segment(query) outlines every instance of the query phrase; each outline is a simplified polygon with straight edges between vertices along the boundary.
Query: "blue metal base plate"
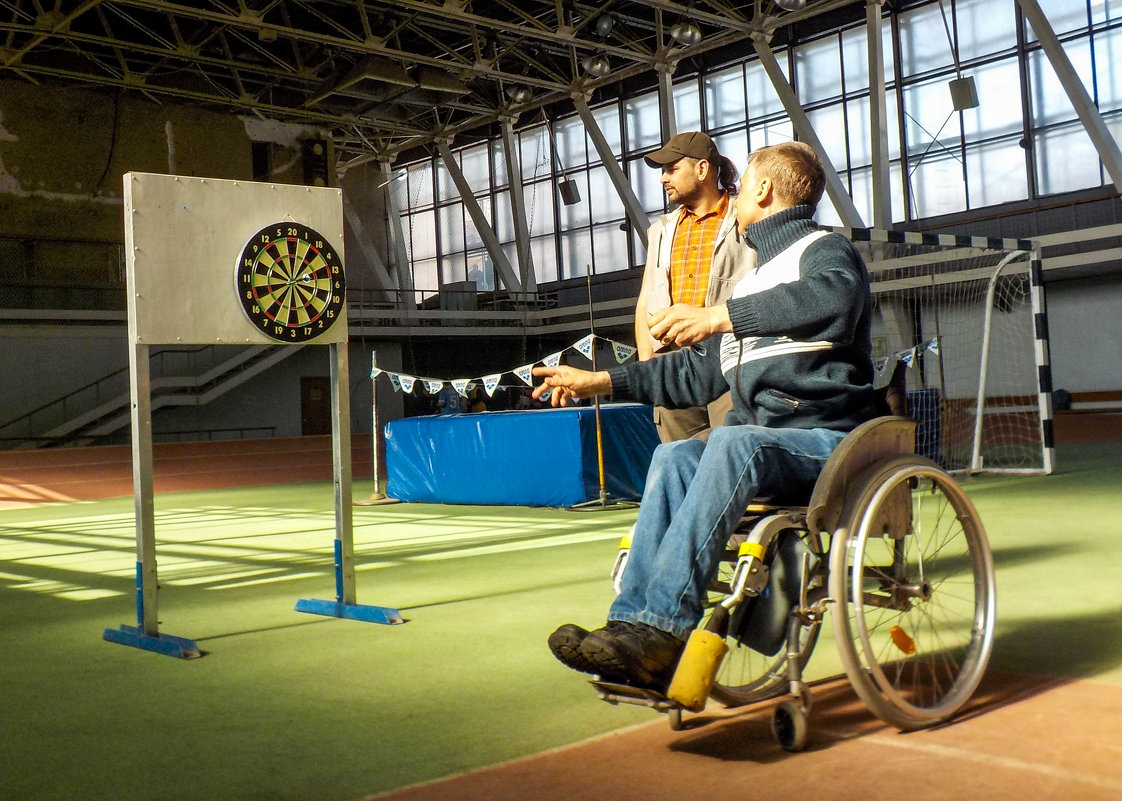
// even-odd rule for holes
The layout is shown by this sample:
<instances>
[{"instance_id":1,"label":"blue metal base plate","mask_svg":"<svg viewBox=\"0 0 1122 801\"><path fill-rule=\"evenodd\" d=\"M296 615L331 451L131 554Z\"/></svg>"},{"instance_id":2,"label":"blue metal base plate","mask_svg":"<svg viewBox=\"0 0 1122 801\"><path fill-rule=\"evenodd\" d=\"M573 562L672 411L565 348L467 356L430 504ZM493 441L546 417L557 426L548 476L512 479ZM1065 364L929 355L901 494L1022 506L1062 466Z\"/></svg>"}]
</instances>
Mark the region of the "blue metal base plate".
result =
<instances>
[{"instance_id":1,"label":"blue metal base plate","mask_svg":"<svg viewBox=\"0 0 1122 801\"><path fill-rule=\"evenodd\" d=\"M202 657L202 653L194 641L189 639L165 634L149 635L143 633L137 626L122 625L117 629L105 629L103 633L103 639L107 641L154 652L182 659L192 659Z\"/></svg>"},{"instance_id":2,"label":"blue metal base plate","mask_svg":"<svg viewBox=\"0 0 1122 801\"><path fill-rule=\"evenodd\" d=\"M301 599L296 602L295 610L299 612L391 625L400 624L404 622L398 610L393 608L354 604L346 604L336 601Z\"/></svg>"}]
</instances>

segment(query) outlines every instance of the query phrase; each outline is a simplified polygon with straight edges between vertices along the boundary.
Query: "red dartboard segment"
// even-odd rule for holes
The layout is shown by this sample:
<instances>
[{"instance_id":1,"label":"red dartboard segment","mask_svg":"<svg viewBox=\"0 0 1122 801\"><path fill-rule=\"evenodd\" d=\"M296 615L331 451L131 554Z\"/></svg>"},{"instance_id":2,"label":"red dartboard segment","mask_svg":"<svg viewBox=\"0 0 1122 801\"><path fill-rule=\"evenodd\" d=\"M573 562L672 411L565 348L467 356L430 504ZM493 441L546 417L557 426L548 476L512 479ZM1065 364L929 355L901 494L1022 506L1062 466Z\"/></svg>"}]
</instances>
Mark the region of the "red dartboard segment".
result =
<instances>
[{"instance_id":1,"label":"red dartboard segment","mask_svg":"<svg viewBox=\"0 0 1122 801\"><path fill-rule=\"evenodd\" d=\"M313 229L297 223L279 222L261 229L248 241L239 258L235 274L235 285L242 307L251 323L270 338L285 342L303 342L323 334L339 317L345 298L345 279L342 265L326 238Z\"/></svg>"}]
</instances>

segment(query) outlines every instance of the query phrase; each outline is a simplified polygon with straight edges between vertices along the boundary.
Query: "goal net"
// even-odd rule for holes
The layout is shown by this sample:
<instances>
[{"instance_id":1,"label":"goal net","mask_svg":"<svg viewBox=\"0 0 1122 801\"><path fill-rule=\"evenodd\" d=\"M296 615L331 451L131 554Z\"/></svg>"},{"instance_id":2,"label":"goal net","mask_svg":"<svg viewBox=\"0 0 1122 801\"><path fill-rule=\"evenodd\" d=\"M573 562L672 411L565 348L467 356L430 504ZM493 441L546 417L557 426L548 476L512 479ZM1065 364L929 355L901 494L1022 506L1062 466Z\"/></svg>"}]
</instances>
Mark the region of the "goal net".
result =
<instances>
[{"instance_id":1,"label":"goal net","mask_svg":"<svg viewBox=\"0 0 1122 801\"><path fill-rule=\"evenodd\" d=\"M1046 316L1038 250L1031 241L859 229L835 229L852 239L869 267L875 303L873 330L874 361L879 386L887 382L898 361L905 362L910 413L918 422L916 450L951 472L988 472L1050 473L1053 462L1051 406Z\"/></svg>"}]
</instances>

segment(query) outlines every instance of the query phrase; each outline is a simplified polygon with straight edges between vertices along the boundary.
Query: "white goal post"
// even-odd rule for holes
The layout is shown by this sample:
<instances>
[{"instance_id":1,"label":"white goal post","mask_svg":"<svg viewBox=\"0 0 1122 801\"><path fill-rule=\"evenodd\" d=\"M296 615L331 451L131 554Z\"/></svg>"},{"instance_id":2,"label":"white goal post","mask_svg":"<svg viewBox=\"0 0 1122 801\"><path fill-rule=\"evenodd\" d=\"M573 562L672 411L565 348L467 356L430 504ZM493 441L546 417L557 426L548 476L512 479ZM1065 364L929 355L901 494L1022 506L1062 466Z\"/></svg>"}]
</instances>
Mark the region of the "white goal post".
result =
<instances>
[{"instance_id":1,"label":"white goal post","mask_svg":"<svg viewBox=\"0 0 1122 801\"><path fill-rule=\"evenodd\" d=\"M1049 474L1053 469L1054 453L1047 318L1039 246L1029 240L861 229L835 229L854 242L868 265L875 302L873 341L878 383L886 383L898 361L905 361L910 412L919 422L916 450L952 472Z\"/></svg>"}]
</instances>

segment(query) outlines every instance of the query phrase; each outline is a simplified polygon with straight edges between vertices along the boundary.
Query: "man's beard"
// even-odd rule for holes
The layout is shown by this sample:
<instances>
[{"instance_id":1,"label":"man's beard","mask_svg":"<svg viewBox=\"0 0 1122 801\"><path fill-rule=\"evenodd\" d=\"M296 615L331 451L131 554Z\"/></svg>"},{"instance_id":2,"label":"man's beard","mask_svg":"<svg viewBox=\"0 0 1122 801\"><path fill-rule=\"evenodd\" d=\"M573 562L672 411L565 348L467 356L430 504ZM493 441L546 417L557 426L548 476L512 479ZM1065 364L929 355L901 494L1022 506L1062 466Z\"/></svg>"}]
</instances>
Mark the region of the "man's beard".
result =
<instances>
[{"instance_id":1,"label":"man's beard","mask_svg":"<svg viewBox=\"0 0 1122 801\"><path fill-rule=\"evenodd\" d=\"M668 199L671 204L682 206L691 209L695 208L700 197L701 191L701 187L697 186L690 190L676 190L674 198L668 195Z\"/></svg>"}]
</instances>

